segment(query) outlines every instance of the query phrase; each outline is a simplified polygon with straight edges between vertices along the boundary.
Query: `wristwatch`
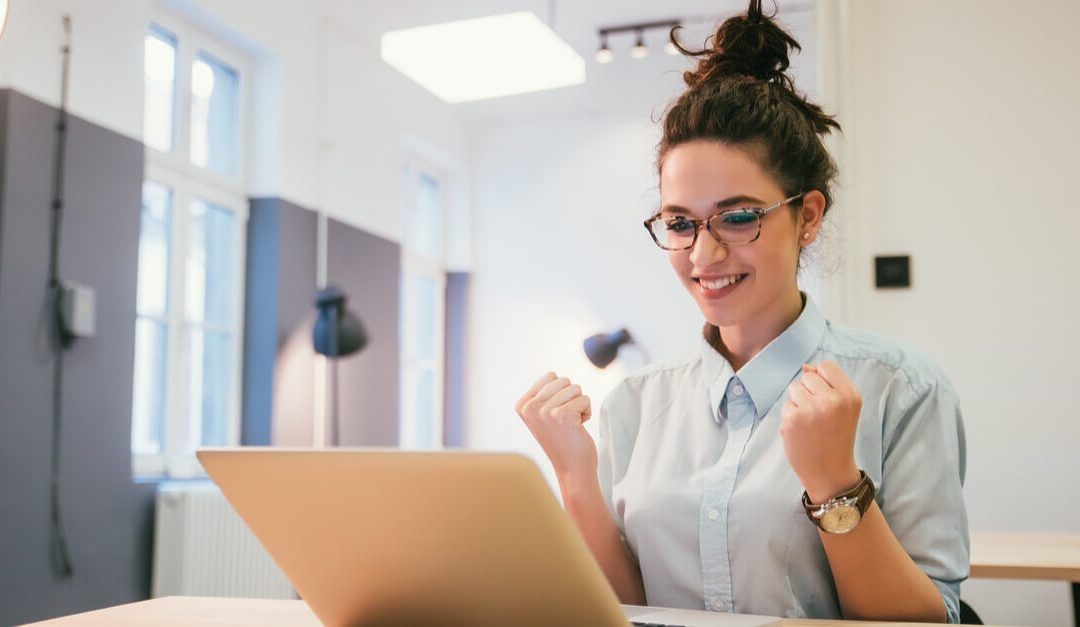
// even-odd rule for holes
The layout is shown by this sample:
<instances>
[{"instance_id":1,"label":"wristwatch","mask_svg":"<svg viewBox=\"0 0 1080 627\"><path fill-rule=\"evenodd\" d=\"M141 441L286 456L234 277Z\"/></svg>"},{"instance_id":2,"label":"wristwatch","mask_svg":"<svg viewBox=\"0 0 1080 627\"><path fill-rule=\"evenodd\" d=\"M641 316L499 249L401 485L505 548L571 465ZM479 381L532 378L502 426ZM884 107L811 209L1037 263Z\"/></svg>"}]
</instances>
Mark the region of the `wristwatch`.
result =
<instances>
[{"instance_id":1,"label":"wristwatch","mask_svg":"<svg viewBox=\"0 0 1080 627\"><path fill-rule=\"evenodd\" d=\"M824 532L834 534L845 534L851 531L856 527L874 499L876 491L873 482L865 472L860 469L860 481L849 490L821 504L816 505L810 502L808 494L804 491L802 498L802 503L808 518Z\"/></svg>"}]
</instances>

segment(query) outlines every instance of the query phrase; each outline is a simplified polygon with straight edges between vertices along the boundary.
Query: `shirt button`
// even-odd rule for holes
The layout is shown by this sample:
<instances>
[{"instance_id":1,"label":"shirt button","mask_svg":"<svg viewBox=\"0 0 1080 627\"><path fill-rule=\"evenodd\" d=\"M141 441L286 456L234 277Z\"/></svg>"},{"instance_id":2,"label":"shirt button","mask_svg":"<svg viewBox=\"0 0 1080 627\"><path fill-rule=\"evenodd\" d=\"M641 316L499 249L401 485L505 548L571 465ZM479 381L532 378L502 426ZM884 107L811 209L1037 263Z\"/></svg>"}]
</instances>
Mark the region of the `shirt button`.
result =
<instances>
[{"instance_id":1,"label":"shirt button","mask_svg":"<svg viewBox=\"0 0 1080 627\"><path fill-rule=\"evenodd\" d=\"M713 608L714 610L722 612L726 610L726 606L725 602L721 599L717 599L713 604Z\"/></svg>"},{"instance_id":2,"label":"shirt button","mask_svg":"<svg viewBox=\"0 0 1080 627\"><path fill-rule=\"evenodd\" d=\"M735 395L740 396L744 393L744 388L740 385L735 385L732 390Z\"/></svg>"},{"instance_id":3,"label":"shirt button","mask_svg":"<svg viewBox=\"0 0 1080 627\"><path fill-rule=\"evenodd\" d=\"M711 509L708 513L708 518L713 521L719 520L718 519L721 513L716 509Z\"/></svg>"}]
</instances>

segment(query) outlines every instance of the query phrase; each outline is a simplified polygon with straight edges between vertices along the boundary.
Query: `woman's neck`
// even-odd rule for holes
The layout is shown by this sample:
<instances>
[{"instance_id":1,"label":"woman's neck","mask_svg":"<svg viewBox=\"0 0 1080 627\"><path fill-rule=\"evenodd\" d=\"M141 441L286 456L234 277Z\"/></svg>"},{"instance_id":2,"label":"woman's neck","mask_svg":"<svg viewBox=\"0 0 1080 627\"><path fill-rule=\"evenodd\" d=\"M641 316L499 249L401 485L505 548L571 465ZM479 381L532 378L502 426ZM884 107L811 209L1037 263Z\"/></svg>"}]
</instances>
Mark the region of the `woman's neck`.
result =
<instances>
[{"instance_id":1,"label":"woman's neck","mask_svg":"<svg viewBox=\"0 0 1080 627\"><path fill-rule=\"evenodd\" d=\"M793 298L787 299L783 307L774 307L765 315L757 316L741 324L720 328L710 324L706 324L706 340L729 361L733 369L737 372L771 342L795 322L801 313L805 302L801 293L796 292Z\"/></svg>"}]
</instances>

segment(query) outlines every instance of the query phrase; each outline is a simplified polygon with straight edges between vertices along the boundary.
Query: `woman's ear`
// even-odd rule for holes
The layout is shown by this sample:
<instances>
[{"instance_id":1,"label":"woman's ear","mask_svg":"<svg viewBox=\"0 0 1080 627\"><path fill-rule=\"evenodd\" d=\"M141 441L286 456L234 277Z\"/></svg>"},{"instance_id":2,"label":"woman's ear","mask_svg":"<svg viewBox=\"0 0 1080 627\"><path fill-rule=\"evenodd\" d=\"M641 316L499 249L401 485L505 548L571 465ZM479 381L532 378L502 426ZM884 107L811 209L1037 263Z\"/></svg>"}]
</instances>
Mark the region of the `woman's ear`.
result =
<instances>
[{"instance_id":1,"label":"woman's ear","mask_svg":"<svg viewBox=\"0 0 1080 627\"><path fill-rule=\"evenodd\" d=\"M824 196L819 190L812 190L805 193L798 213L800 226L799 242L801 246L806 246L815 241L820 230L826 207L826 201Z\"/></svg>"}]
</instances>

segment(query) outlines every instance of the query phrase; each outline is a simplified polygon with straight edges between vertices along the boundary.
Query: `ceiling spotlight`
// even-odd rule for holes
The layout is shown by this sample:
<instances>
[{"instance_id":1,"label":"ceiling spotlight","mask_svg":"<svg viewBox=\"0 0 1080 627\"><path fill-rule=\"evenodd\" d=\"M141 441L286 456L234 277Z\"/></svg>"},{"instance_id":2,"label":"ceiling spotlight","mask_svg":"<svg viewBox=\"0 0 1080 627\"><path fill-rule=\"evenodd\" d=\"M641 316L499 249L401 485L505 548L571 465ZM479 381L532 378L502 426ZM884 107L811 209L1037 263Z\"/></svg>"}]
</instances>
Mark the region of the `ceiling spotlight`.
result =
<instances>
[{"instance_id":1,"label":"ceiling spotlight","mask_svg":"<svg viewBox=\"0 0 1080 627\"><path fill-rule=\"evenodd\" d=\"M644 41L643 32L639 30L637 33L636 43L630 52L630 56L635 59L642 59L648 56L649 50Z\"/></svg>"},{"instance_id":2,"label":"ceiling spotlight","mask_svg":"<svg viewBox=\"0 0 1080 627\"><path fill-rule=\"evenodd\" d=\"M608 45L606 36L602 38L601 45L596 54L596 62L603 64L608 63L614 60L614 54Z\"/></svg>"}]
</instances>

